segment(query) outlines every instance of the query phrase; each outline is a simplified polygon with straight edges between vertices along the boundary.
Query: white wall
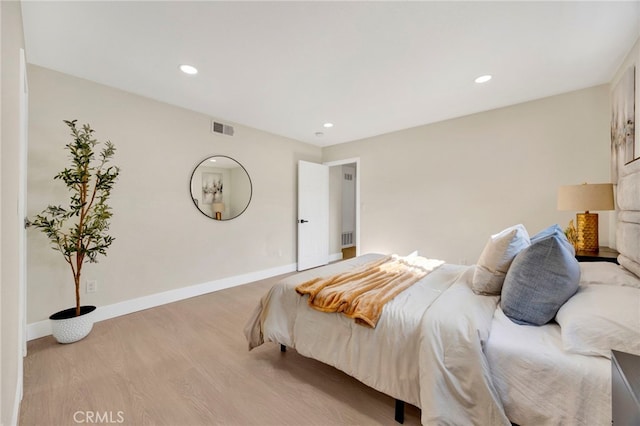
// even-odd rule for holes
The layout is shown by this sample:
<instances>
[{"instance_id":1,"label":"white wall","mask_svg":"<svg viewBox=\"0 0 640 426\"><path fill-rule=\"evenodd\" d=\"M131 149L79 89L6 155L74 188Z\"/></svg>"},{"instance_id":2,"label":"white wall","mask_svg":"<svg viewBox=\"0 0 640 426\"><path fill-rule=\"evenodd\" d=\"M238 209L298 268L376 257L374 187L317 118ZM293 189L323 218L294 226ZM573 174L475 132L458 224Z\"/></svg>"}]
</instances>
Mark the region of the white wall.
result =
<instances>
[{"instance_id":1,"label":"white wall","mask_svg":"<svg viewBox=\"0 0 640 426\"><path fill-rule=\"evenodd\" d=\"M556 210L557 187L563 184L609 182L609 85L595 87L513 106L334 146L323 149L323 161L360 156L361 178L361 252L392 252L404 254L417 249L422 255L443 259L449 262L475 263L489 235L515 223L523 223L532 234L555 222L565 227L576 213ZM608 244L608 212L600 212L600 245Z\"/></svg>"},{"instance_id":2,"label":"white wall","mask_svg":"<svg viewBox=\"0 0 640 426\"><path fill-rule=\"evenodd\" d=\"M99 263L85 265L83 279L98 280L98 293L83 294L83 303L103 306L139 297L296 263L296 171L298 160L321 162L320 148L232 123L235 128L235 136L210 133L210 117L32 65L29 69L30 89L30 129L28 192L28 213L33 216L47 205L67 202L66 187L51 178L66 166L67 152L62 148L69 142L68 129L61 120L72 119L92 125L99 140L110 139L116 146L115 164L121 167L121 174L112 194L113 219L110 234L116 238L106 257L100 258ZM202 159L215 154L226 155L239 161L250 175L253 186L253 197L247 211L232 221L213 221L197 211L191 199L189 181L193 170ZM36 230L30 230L28 244L28 323L44 320L55 311L72 306L73 298L71 275L60 254L50 249L46 237Z\"/></svg>"},{"instance_id":3,"label":"white wall","mask_svg":"<svg viewBox=\"0 0 640 426\"><path fill-rule=\"evenodd\" d=\"M1 1L0 5L1 25L1 49L2 53L1 70L1 114L0 193L0 271L0 379L0 425L16 424L18 413L18 406L21 395L22 372L21 368L22 344L19 334L19 269L18 234L22 222L18 215L20 115L20 49L24 47L24 43L20 3Z\"/></svg>"}]
</instances>

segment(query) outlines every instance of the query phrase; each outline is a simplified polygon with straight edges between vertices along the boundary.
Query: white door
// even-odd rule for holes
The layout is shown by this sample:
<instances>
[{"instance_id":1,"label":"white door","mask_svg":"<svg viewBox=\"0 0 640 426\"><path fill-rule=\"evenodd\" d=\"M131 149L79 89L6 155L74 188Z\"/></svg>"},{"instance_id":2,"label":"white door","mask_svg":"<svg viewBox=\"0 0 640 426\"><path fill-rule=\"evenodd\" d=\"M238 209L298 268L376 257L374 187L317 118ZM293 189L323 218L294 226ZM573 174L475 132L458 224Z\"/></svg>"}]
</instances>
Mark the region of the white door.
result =
<instances>
[{"instance_id":1,"label":"white door","mask_svg":"<svg viewBox=\"0 0 640 426\"><path fill-rule=\"evenodd\" d=\"M325 165L303 161L299 161L298 166L298 222L297 226L298 244L298 260L297 269L300 271L327 264L329 260L329 167Z\"/></svg>"}]
</instances>

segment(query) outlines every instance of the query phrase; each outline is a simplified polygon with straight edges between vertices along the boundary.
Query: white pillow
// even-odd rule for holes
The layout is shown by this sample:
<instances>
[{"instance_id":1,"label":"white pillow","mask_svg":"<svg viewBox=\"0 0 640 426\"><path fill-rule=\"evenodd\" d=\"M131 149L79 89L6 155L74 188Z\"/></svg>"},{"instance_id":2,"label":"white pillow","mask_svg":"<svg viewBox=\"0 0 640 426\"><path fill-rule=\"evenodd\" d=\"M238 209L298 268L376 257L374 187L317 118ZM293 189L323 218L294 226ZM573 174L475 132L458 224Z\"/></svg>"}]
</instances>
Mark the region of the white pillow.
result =
<instances>
[{"instance_id":1,"label":"white pillow","mask_svg":"<svg viewBox=\"0 0 640 426\"><path fill-rule=\"evenodd\" d=\"M556 321L560 324L563 346L567 352L587 355L598 355L610 358L612 349L634 354L640 355L640 289L613 285L581 285L577 293L560 308L556 316Z\"/></svg>"},{"instance_id":2,"label":"white pillow","mask_svg":"<svg viewBox=\"0 0 640 426\"><path fill-rule=\"evenodd\" d=\"M515 256L523 249L531 245L529 236L525 228L521 223L508 228L490 237L481 254L476 266L472 282L472 289L476 294L495 295L500 294L505 276Z\"/></svg>"},{"instance_id":3,"label":"white pillow","mask_svg":"<svg viewBox=\"0 0 640 426\"><path fill-rule=\"evenodd\" d=\"M580 272L581 270L580 284L603 284L625 286L632 287L640 289L640 278L633 274L623 267L611 262L580 262Z\"/></svg>"}]
</instances>

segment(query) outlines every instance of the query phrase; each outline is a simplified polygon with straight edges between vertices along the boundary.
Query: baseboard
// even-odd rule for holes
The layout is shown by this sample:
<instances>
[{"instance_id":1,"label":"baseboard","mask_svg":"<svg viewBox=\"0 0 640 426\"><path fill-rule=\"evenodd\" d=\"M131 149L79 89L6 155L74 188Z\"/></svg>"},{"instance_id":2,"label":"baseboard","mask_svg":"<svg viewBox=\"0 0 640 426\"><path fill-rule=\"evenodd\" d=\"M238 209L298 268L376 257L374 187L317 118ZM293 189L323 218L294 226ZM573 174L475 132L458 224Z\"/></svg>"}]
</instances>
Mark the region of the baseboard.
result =
<instances>
[{"instance_id":1,"label":"baseboard","mask_svg":"<svg viewBox=\"0 0 640 426\"><path fill-rule=\"evenodd\" d=\"M343 255L342 252L337 252L339 253L334 253L329 255L329 262L331 262L338 261L343 259Z\"/></svg>"},{"instance_id":2,"label":"baseboard","mask_svg":"<svg viewBox=\"0 0 640 426\"><path fill-rule=\"evenodd\" d=\"M220 290L237 286L287 273L296 271L296 263L250 273L229 277L204 283L154 294L99 307L95 312L95 321L97 322L166 304L213 292ZM27 324L27 341L51 335L51 326L49 320Z\"/></svg>"}]
</instances>

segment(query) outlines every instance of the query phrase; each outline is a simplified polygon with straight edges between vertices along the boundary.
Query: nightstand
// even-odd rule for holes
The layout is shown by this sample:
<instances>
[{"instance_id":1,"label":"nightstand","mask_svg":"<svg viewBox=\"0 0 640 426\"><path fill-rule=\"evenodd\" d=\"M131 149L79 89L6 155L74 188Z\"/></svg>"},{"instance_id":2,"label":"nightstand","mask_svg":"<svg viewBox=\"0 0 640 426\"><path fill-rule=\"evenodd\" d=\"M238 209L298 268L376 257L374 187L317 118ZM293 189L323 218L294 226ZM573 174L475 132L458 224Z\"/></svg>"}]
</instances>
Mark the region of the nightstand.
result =
<instances>
[{"instance_id":1,"label":"nightstand","mask_svg":"<svg viewBox=\"0 0 640 426\"><path fill-rule=\"evenodd\" d=\"M640 356L630 354L613 350L611 359L612 379L612 424L616 426L633 426L640 425Z\"/></svg>"},{"instance_id":2,"label":"nightstand","mask_svg":"<svg viewBox=\"0 0 640 426\"><path fill-rule=\"evenodd\" d=\"M576 251L576 259L580 262L599 262L604 261L608 262L617 263L617 258L619 254L617 251L608 247L600 247L598 251L588 251L580 250Z\"/></svg>"}]
</instances>

